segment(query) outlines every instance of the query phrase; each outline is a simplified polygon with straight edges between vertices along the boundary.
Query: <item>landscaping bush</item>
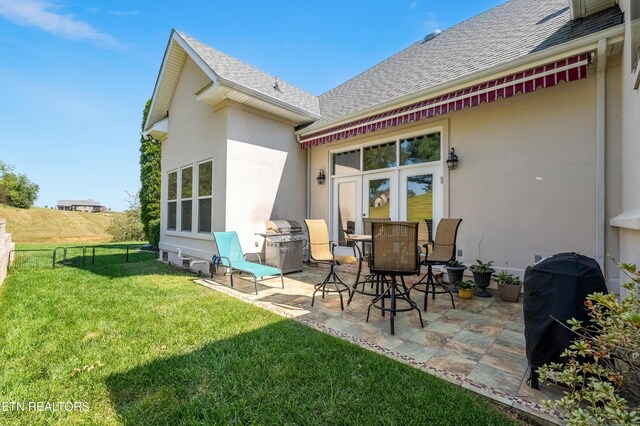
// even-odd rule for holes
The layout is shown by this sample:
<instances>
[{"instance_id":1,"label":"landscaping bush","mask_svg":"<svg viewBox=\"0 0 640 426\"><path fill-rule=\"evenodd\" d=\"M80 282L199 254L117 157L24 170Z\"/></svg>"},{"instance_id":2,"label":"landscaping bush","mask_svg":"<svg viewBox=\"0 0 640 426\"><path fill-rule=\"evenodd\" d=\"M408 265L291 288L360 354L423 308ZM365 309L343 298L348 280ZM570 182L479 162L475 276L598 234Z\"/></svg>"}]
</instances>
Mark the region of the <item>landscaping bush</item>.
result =
<instances>
[{"instance_id":1,"label":"landscaping bush","mask_svg":"<svg viewBox=\"0 0 640 426\"><path fill-rule=\"evenodd\" d=\"M150 244L157 248L160 240L160 220L158 219L154 219L149 222L149 244Z\"/></svg>"},{"instance_id":2,"label":"landscaping bush","mask_svg":"<svg viewBox=\"0 0 640 426\"><path fill-rule=\"evenodd\" d=\"M640 300L637 295L640 288L640 274L633 264L622 264L618 266L627 273L631 280L624 287L630 292L620 302L615 294L594 293L588 296L585 304L591 318L589 324L583 324L573 318L567 322L578 338L574 342L562 355L567 361L543 366L539 371L541 379L566 385L569 389L565 396L557 401L545 401L545 405L551 409L558 407L567 411L570 425L614 424L619 425L635 425L640 424L638 409L640 401Z\"/></svg>"},{"instance_id":3,"label":"landscaping bush","mask_svg":"<svg viewBox=\"0 0 640 426\"><path fill-rule=\"evenodd\" d=\"M126 210L123 215L118 216L113 219L107 229L107 233L111 236L113 242L137 241L141 241L145 240L145 236L142 223L140 217L140 208L138 196L137 194L129 195L129 209Z\"/></svg>"}]
</instances>

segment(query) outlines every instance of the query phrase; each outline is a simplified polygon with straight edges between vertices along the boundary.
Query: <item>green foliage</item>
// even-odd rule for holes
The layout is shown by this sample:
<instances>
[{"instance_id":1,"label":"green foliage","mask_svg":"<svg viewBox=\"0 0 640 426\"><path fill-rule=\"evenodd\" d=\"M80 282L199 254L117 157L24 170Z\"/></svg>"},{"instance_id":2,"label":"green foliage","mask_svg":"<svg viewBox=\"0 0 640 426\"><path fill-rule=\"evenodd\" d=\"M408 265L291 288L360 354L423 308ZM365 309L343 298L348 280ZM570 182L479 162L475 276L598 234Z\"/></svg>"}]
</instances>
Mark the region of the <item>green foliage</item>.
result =
<instances>
[{"instance_id":1,"label":"green foliage","mask_svg":"<svg viewBox=\"0 0 640 426\"><path fill-rule=\"evenodd\" d=\"M591 318L588 324L572 319L567 322L569 327L577 334L577 338L562 355L566 361L562 363L552 363L539 368L540 378L564 384L571 390L557 401L544 401L549 409L560 408L567 411L569 425L587 425L598 424L633 425L640 424L640 415L638 408L640 401L640 300L637 295L640 288L640 276L635 265L618 264L631 279L624 287L630 292L620 302L615 294L593 293L586 298L585 305Z\"/></svg>"},{"instance_id":2,"label":"green foliage","mask_svg":"<svg viewBox=\"0 0 640 426\"><path fill-rule=\"evenodd\" d=\"M31 182L25 174L17 174L13 172L14 166L0 161L0 203L19 208L27 209L32 207L38 195L39 185Z\"/></svg>"},{"instance_id":3,"label":"green foliage","mask_svg":"<svg viewBox=\"0 0 640 426\"><path fill-rule=\"evenodd\" d=\"M155 247L158 247L160 240L160 223L161 225L160 219L154 219L149 222L149 229L148 233L149 237L149 243Z\"/></svg>"},{"instance_id":4,"label":"green foliage","mask_svg":"<svg viewBox=\"0 0 640 426\"><path fill-rule=\"evenodd\" d=\"M452 260L445 266L455 268L465 267L465 265L461 262L457 260Z\"/></svg>"},{"instance_id":5,"label":"green foliage","mask_svg":"<svg viewBox=\"0 0 640 426\"><path fill-rule=\"evenodd\" d=\"M470 267L470 269L474 272L481 273L490 272L488 271L495 272L492 268L493 261L486 262L486 263L479 259L476 259L476 264Z\"/></svg>"},{"instance_id":6,"label":"green foliage","mask_svg":"<svg viewBox=\"0 0 640 426\"><path fill-rule=\"evenodd\" d=\"M495 275L495 278L499 286L500 285L513 285L517 286L520 285L520 278L515 276L514 275L509 273L505 270L502 270L501 272Z\"/></svg>"},{"instance_id":7,"label":"green foliage","mask_svg":"<svg viewBox=\"0 0 640 426\"><path fill-rule=\"evenodd\" d=\"M111 236L113 242L138 241L143 241L145 238L145 234L143 230L143 225L140 218L140 205L137 194L130 195L129 207L123 214L118 216L113 219L107 229L107 233Z\"/></svg>"},{"instance_id":8,"label":"green foliage","mask_svg":"<svg viewBox=\"0 0 640 426\"><path fill-rule=\"evenodd\" d=\"M150 221L160 217L160 191L161 169L161 146L160 142L152 138L146 138L141 135L140 158L140 172L141 188L139 193L140 205L140 218L143 225L144 233L149 241L153 238L150 231ZM149 111L151 100L148 100L143 111L142 128L144 131L144 126Z\"/></svg>"},{"instance_id":9,"label":"green foliage","mask_svg":"<svg viewBox=\"0 0 640 426\"><path fill-rule=\"evenodd\" d=\"M455 286L460 289L471 289L475 288L475 283L471 280L463 280L465 281L460 281L456 282Z\"/></svg>"}]
</instances>

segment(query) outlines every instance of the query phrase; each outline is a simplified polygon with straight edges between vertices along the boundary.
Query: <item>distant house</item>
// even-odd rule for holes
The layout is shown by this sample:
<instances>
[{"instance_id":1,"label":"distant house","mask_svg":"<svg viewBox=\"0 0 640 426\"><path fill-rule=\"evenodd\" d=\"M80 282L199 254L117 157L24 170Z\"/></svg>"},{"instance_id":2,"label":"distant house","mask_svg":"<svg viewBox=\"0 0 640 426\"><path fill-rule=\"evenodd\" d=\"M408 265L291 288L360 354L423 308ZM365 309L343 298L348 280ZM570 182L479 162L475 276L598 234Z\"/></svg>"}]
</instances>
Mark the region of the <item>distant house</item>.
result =
<instances>
[{"instance_id":1,"label":"distant house","mask_svg":"<svg viewBox=\"0 0 640 426\"><path fill-rule=\"evenodd\" d=\"M102 212L106 210L106 207L102 205L98 202L91 199L85 200L58 200L57 205L57 210L71 211L94 212Z\"/></svg>"}]
</instances>

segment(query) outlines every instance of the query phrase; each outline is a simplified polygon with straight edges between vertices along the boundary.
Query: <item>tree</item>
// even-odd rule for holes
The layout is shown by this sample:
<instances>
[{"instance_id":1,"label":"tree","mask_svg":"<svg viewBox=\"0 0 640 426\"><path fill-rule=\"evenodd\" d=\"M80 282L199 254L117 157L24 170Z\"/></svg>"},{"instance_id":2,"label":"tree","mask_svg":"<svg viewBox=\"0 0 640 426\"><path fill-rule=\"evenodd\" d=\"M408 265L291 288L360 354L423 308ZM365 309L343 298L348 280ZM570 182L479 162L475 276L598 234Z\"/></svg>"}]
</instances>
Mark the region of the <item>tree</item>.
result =
<instances>
[{"instance_id":1,"label":"tree","mask_svg":"<svg viewBox=\"0 0 640 426\"><path fill-rule=\"evenodd\" d=\"M137 241L142 241L145 237L140 217L140 206L138 194L132 194L128 193L129 199L129 208L121 215L116 216L111 222L107 229L107 233L111 235L112 241L116 242Z\"/></svg>"},{"instance_id":2,"label":"tree","mask_svg":"<svg viewBox=\"0 0 640 426\"><path fill-rule=\"evenodd\" d=\"M151 220L160 219L160 191L161 169L161 147L160 142L150 137L148 139L141 135L140 158L140 174L141 188L139 193L140 209L140 219L143 225L144 234L150 239L152 238L149 234L149 224ZM142 126L142 131L146 121L150 106L152 100L149 99L146 103L143 113Z\"/></svg>"},{"instance_id":3,"label":"tree","mask_svg":"<svg viewBox=\"0 0 640 426\"><path fill-rule=\"evenodd\" d=\"M38 195L39 185L32 182L23 174L17 174L13 172L15 166L6 164L6 163L0 160L0 203L19 208L27 209L32 207Z\"/></svg>"}]
</instances>

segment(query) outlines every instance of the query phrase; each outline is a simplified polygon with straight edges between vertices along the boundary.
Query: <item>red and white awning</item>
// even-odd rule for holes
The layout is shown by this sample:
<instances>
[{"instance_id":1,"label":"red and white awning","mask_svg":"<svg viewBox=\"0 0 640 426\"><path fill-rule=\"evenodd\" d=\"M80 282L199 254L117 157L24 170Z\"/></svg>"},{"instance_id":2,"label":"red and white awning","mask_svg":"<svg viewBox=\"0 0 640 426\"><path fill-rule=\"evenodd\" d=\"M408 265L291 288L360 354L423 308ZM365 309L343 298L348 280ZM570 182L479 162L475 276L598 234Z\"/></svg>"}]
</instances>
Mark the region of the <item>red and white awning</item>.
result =
<instances>
[{"instance_id":1,"label":"red and white awning","mask_svg":"<svg viewBox=\"0 0 640 426\"><path fill-rule=\"evenodd\" d=\"M400 125L425 119L470 107L474 107L483 102L489 103L495 101L499 98L509 98L519 93L527 93L532 92L541 87L545 88L555 86L561 81L569 82L586 78L590 55L586 53L575 56L527 70L504 77L423 101L310 134L302 136L300 140L302 148L307 148L356 136Z\"/></svg>"}]
</instances>

